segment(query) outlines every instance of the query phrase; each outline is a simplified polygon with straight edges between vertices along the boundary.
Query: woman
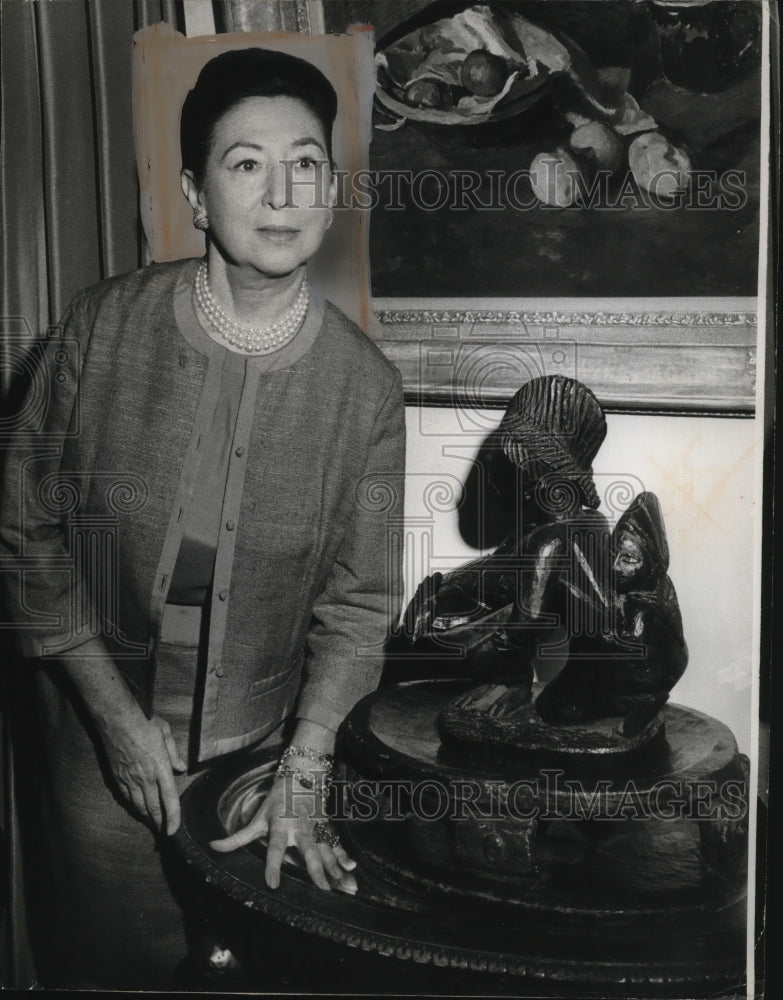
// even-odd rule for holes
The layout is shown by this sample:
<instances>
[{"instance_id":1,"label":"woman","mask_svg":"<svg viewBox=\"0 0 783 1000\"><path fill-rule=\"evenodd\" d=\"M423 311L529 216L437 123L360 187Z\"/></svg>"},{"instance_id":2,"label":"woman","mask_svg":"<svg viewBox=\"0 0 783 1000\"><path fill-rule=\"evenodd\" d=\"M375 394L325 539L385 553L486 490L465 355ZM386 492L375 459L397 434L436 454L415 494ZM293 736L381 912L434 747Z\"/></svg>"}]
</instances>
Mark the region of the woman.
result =
<instances>
[{"instance_id":1,"label":"woman","mask_svg":"<svg viewBox=\"0 0 783 1000\"><path fill-rule=\"evenodd\" d=\"M378 684L383 640L399 604L398 552L386 534L387 517L399 509L404 461L404 416L399 375L361 331L306 285L306 266L330 224L336 189L330 148L337 96L320 70L290 55L249 48L222 54L204 67L182 110L182 188L207 239L206 259L154 266L101 284L76 296L50 349L51 397L42 434L14 449L6 474L2 544L28 569L7 580L23 651L37 658L44 841L49 915L42 967L52 986L166 987L175 962L185 954L182 917L166 880L175 876L159 859L179 823L179 795L200 765L264 741L285 750L277 782L248 827L213 846L228 851L268 833L267 883L276 888L285 848L298 848L314 883L326 891L354 867L327 825L314 823L301 791L315 791L328 768L336 730L352 704ZM389 479L394 500L384 511L369 501L379 479Z\"/></svg>"}]
</instances>

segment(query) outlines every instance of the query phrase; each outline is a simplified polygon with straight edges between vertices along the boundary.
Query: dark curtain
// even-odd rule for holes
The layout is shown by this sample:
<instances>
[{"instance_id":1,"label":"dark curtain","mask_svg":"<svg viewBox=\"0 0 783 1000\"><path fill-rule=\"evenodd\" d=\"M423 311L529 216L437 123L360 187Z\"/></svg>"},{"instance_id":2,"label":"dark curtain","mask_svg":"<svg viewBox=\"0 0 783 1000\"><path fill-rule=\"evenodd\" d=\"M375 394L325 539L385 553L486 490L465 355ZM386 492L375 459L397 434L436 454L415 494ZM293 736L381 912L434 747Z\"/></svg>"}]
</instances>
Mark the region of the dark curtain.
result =
<instances>
[{"instance_id":1,"label":"dark curtain","mask_svg":"<svg viewBox=\"0 0 783 1000\"><path fill-rule=\"evenodd\" d=\"M1 122L3 142L0 225L2 229L2 297L4 323L38 334L57 320L75 291L105 277L138 267L143 257L137 215L138 200L133 145L131 93L131 39L136 28L174 14L170 3L117 0L66 0L32 3L22 0L4 0L0 7L2 30Z\"/></svg>"},{"instance_id":2,"label":"dark curtain","mask_svg":"<svg viewBox=\"0 0 783 1000\"><path fill-rule=\"evenodd\" d=\"M2 434L12 428L14 404L23 387L24 359L31 341L57 322L72 296L81 288L145 263L145 250L138 218L138 198L133 141L131 87L131 45L134 32L147 24L166 19L183 32L182 0L57 0L53 2L2 0L0 7L0 236L0 470L2 462ZM35 981L25 933L18 830L13 790L9 701L17 707L14 662L7 631L0 630L0 796L0 986L27 987Z\"/></svg>"}]
</instances>

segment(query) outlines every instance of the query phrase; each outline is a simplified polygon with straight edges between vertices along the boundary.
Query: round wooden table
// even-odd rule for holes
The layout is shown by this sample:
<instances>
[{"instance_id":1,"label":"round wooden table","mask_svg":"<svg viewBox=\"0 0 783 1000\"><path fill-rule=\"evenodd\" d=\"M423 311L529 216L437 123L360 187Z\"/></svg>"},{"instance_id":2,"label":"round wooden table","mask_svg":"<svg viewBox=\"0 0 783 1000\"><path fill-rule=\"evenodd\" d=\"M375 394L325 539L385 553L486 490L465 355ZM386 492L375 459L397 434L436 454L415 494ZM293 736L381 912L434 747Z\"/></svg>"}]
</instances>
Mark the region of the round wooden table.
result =
<instances>
[{"instance_id":1,"label":"round wooden table","mask_svg":"<svg viewBox=\"0 0 783 1000\"><path fill-rule=\"evenodd\" d=\"M317 890L295 859L286 860L278 890L270 890L263 881L265 847L259 843L226 855L213 852L207 845L255 809L269 786L276 762L263 753L252 752L228 765L204 773L183 795L183 820L175 845L207 889L215 937L237 952L251 989L270 989L268 971L284 950L282 986L302 991L463 993L544 996L686 997L717 996L743 988L745 964L746 892L742 872L717 872L727 856L704 859L704 824L687 817L611 830L593 816L577 834L567 826L553 834L550 821L533 856L534 866L501 879L486 858L503 857L484 850L485 866L452 866L478 845L486 845L486 836L451 839L453 858L427 849L425 826L392 820L344 824L345 844L357 859L357 895ZM380 777L383 773L465 775L466 761L442 749L433 724L439 707L455 690L449 682L422 682L382 689L358 705L342 729L341 755L351 776ZM667 774L692 779L732 767L737 748L727 728L705 716L673 705L667 708L666 737L649 758L625 763L624 778L647 776L647 786ZM481 768L474 759L468 772L484 781L508 768L519 777L520 763L485 757ZM730 825L728 857L736 857L741 828ZM579 772L573 761L559 763L566 776ZM579 780L601 782L592 765ZM432 828L431 841L440 845L448 841ZM702 753L712 738L716 755Z\"/></svg>"}]
</instances>

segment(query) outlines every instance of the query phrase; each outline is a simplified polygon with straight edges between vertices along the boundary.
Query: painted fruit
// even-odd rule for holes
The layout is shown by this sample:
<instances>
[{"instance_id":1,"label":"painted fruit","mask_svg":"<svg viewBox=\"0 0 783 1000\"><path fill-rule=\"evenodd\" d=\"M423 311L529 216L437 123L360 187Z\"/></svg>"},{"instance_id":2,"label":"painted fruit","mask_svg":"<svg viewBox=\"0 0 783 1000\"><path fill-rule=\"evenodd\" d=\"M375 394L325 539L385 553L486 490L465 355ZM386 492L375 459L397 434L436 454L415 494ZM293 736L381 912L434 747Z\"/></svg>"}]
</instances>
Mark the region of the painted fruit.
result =
<instances>
[{"instance_id":1,"label":"painted fruit","mask_svg":"<svg viewBox=\"0 0 783 1000\"><path fill-rule=\"evenodd\" d=\"M428 25L419 31L419 44L423 51L428 52L438 48L440 41L441 43L442 35L440 29L435 25Z\"/></svg>"},{"instance_id":2,"label":"painted fruit","mask_svg":"<svg viewBox=\"0 0 783 1000\"><path fill-rule=\"evenodd\" d=\"M530 168L530 175L533 191L538 200L546 205L564 208L574 204L579 194L579 168L574 158L565 150L559 148L553 153L540 153L534 159Z\"/></svg>"},{"instance_id":3,"label":"painted fruit","mask_svg":"<svg viewBox=\"0 0 783 1000\"><path fill-rule=\"evenodd\" d=\"M508 76L508 71L504 60L498 56L481 49L477 49L468 54L462 65L460 76L462 85L473 94L484 97L492 97L501 92Z\"/></svg>"},{"instance_id":4,"label":"painted fruit","mask_svg":"<svg viewBox=\"0 0 783 1000\"><path fill-rule=\"evenodd\" d=\"M629 165L634 178L639 186L661 201L671 201L688 187L691 170L691 164L686 152L670 144L666 138L658 132L649 132L636 137L629 146Z\"/></svg>"},{"instance_id":5,"label":"painted fruit","mask_svg":"<svg viewBox=\"0 0 783 1000\"><path fill-rule=\"evenodd\" d=\"M419 80L409 85L405 93L405 102L415 107L430 108L442 110L452 107L454 102L451 88L447 84L434 80Z\"/></svg>"},{"instance_id":6,"label":"painted fruit","mask_svg":"<svg viewBox=\"0 0 783 1000\"><path fill-rule=\"evenodd\" d=\"M574 129L569 139L569 146L575 152L583 156L596 170L616 171L622 163L623 149L622 143L615 133L605 124L596 122L590 122Z\"/></svg>"}]
</instances>

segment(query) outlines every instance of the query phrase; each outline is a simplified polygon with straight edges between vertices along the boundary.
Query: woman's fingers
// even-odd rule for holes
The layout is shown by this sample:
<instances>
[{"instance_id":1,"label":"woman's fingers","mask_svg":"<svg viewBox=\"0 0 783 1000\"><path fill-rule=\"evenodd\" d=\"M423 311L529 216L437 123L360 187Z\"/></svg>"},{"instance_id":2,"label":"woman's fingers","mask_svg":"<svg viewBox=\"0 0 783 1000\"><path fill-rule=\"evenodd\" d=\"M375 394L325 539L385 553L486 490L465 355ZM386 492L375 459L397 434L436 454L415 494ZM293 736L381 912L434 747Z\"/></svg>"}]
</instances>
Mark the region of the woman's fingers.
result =
<instances>
[{"instance_id":1,"label":"woman's fingers","mask_svg":"<svg viewBox=\"0 0 783 1000\"><path fill-rule=\"evenodd\" d=\"M161 831L163 827L163 810L161 804L161 797L157 785L144 784L142 788L146 812L157 831Z\"/></svg>"},{"instance_id":2,"label":"woman's fingers","mask_svg":"<svg viewBox=\"0 0 783 1000\"><path fill-rule=\"evenodd\" d=\"M179 796L171 769L167 762L160 761L158 768L158 784L160 791L160 798L165 816L166 828L166 835L172 836L180 826L181 813ZM161 823L158 828L163 828Z\"/></svg>"},{"instance_id":3,"label":"woman's fingers","mask_svg":"<svg viewBox=\"0 0 783 1000\"><path fill-rule=\"evenodd\" d=\"M348 894L355 895L358 891L358 882L353 872L343 870L342 868L338 868L339 873L339 878L333 878L330 871L329 876L332 881L332 888Z\"/></svg>"},{"instance_id":4,"label":"woman's fingers","mask_svg":"<svg viewBox=\"0 0 783 1000\"><path fill-rule=\"evenodd\" d=\"M316 844L311 835L300 835L297 846L303 857L310 878L317 887L325 891L331 891L330 883L324 871L324 865L319 845Z\"/></svg>"},{"instance_id":5,"label":"woman's fingers","mask_svg":"<svg viewBox=\"0 0 783 1000\"><path fill-rule=\"evenodd\" d=\"M139 814L148 819L156 830L160 830L162 823L162 813L157 785L141 780L135 780L131 778L129 782L130 794L130 800Z\"/></svg>"},{"instance_id":6,"label":"woman's fingers","mask_svg":"<svg viewBox=\"0 0 783 1000\"><path fill-rule=\"evenodd\" d=\"M144 774L134 769L128 769L124 768L115 773L115 778L120 791L125 799L141 817L148 818L158 829L162 818L159 797L157 787L154 782L150 782Z\"/></svg>"},{"instance_id":7,"label":"woman's fingers","mask_svg":"<svg viewBox=\"0 0 783 1000\"><path fill-rule=\"evenodd\" d=\"M140 815L148 819L157 831L165 830L170 835L178 829L181 820L179 799L173 769L186 770L188 766L179 753L169 723L158 715L148 720L138 708L130 717L121 712L107 724L103 739L112 773L122 794Z\"/></svg>"},{"instance_id":8,"label":"woman's fingers","mask_svg":"<svg viewBox=\"0 0 783 1000\"><path fill-rule=\"evenodd\" d=\"M338 845L333 848L333 852L342 868L346 871L353 871L357 865L356 861L349 856L341 845Z\"/></svg>"},{"instance_id":9,"label":"woman's fingers","mask_svg":"<svg viewBox=\"0 0 783 1000\"><path fill-rule=\"evenodd\" d=\"M318 844L325 870L330 878L333 888L354 896L358 891L358 884L355 876L350 869L356 867L355 862L347 856L342 848L338 846L333 848L326 844Z\"/></svg>"},{"instance_id":10,"label":"woman's fingers","mask_svg":"<svg viewBox=\"0 0 783 1000\"><path fill-rule=\"evenodd\" d=\"M123 793L140 815L148 817L157 831L162 831L165 823L166 833L172 835L180 825L180 809L179 796L168 761L156 761L153 773L148 773L138 770L118 776L118 783Z\"/></svg>"},{"instance_id":11,"label":"woman's fingers","mask_svg":"<svg viewBox=\"0 0 783 1000\"><path fill-rule=\"evenodd\" d=\"M230 852L267 835L269 831L268 811L266 801L261 806L247 825L230 836L210 842L210 848L220 852Z\"/></svg>"},{"instance_id":12,"label":"woman's fingers","mask_svg":"<svg viewBox=\"0 0 783 1000\"><path fill-rule=\"evenodd\" d=\"M318 847L324 868L332 883L332 887L354 895L358 890L358 884L352 870L356 868L356 862L348 856L343 847L338 843L333 846L324 842L319 842Z\"/></svg>"},{"instance_id":13,"label":"woman's fingers","mask_svg":"<svg viewBox=\"0 0 783 1000\"><path fill-rule=\"evenodd\" d=\"M265 881L270 888L275 889L279 886L280 870L288 843L288 837L285 831L279 828L270 833L267 852L265 871Z\"/></svg>"},{"instance_id":14,"label":"woman's fingers","mask_svg":"<svg viewBox=\"0 0 783 1000\"><path fill-rule=\"evenodd\" d=\"M171 766L175 771L182 772L187 771L187 765L179 751L174 738L169 728L169 732L164 732L164 745L170 761Z\"/></svg>"},{"instance_id":15,"label":"woman's fingers","mask_svg":"<svg viewBox=\"0 0 783 1000\"><path fill-rule=\"evenodd\" d=\"M327 844L323 843L317 845L320 855L322 864L328 876L335 882L339 882L345 873L336 859L334 849Z\"/></svg>"},{"instance_id":16,"label":"woman's fingers","mask_svg":"<svg viewBox=\"0 0 783 1000\"><path fill-rule=\"evenodd\" d=\"M134 807L138 814L143 817L148 815L146 799L141 786L134 783L130 783L123 786L126 797Z\"/></svg>"},{"instance_id":17,"label":"woman's fingers","mask_svg":"<svg viewBox=\"0 0 783 1000\"><path fill-rule=\"evenodd\" d=\"M169 760L172 769L179 771L183 771L187 770L187 765L179 751L172 733L170 725L167 720L156 715L152 720L153 724L157 724L158 729L162 738L162 743Z\"/></svg>"},{"instance_id":18,"label":"woman's fingers","mask_svg":"<svg viewBox=\"0 0 783 1000\"><path fill-rule=\"evenodd\" d=\"M227 837L215 840L210 842L209 846L216 851L224 853L230 852L253 842L266 834L268 828L266 823L261 823L259 819L255 819L242 829Z\"/></svg>"}]
</instances>

